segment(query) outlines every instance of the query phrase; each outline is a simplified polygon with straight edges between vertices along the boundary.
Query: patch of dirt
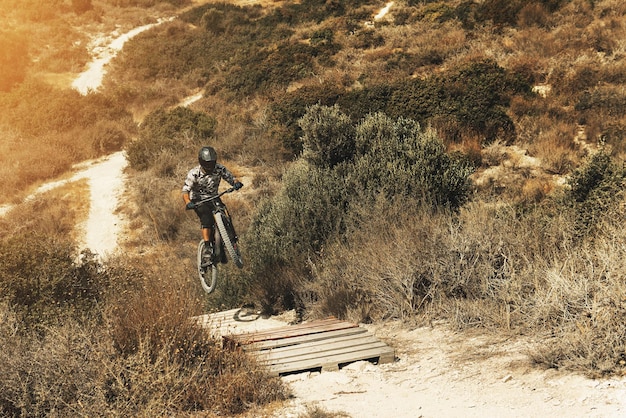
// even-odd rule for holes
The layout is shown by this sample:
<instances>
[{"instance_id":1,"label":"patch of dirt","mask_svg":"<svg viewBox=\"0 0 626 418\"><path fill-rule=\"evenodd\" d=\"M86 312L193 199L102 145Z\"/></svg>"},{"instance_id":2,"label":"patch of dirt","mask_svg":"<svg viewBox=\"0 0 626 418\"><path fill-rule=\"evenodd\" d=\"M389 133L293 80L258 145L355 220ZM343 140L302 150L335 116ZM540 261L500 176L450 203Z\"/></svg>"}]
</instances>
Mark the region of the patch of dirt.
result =
<instances>
[{"instance_id":1,"label":"patch of dirt","mask_svg":"<svg viewBox=\"0 0 626 418\"><path fill-rule=\"evenodd\" d=\"M281 406L272 405L270 410L253 412L250 416L293 418L305 416L315 408L338 416L394 418L413 417L523 417L547 416L552 417L626 417L626 379L592 380L576 374L538 368L530 362L527 353L533 349L535 342L527 338L505 339L477 332L453 332L444 324L410 329L399 322L363 326L396 350L396 362L378 365L365 361L352 363L335 372L307 372L281 377L293 389L293 398Z\"/></svg>"}]
</instances>

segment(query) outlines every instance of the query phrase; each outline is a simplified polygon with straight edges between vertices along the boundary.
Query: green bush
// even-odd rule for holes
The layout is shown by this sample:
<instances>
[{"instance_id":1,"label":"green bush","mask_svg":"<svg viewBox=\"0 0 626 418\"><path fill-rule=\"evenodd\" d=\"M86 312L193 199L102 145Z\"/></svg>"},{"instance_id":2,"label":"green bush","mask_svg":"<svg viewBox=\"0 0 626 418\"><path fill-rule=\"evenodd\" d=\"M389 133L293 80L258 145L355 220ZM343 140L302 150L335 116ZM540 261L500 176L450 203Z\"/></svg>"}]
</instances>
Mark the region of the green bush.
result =
<instances>
[{"instance_id":1,"label":"green bush","mask_svg":"<svg viewBox=\"0 0 626 418\"><path fill-rule=\"evenodd\" d=\"M591 156L585 164L571 174L568 180L570 188L565 195L565 204L573 208L576 214L576 222L578 233L584 235L594 231L597 226L601 224L601 220L606 217L612 212L619 210L619 205L623 196L623 189L626 178L626 168L622 165L614 162L606 150L602 149Z\"/></svg>"},{"instance_id":2,"label":"green bush","mask_svg":"<svg viewBox=\"0 0 626 418\"><path fill-rule=\"evenodd\" d=\"M359 229L362 223L371 222L371 217L363 217L364 209L382 195L384 199L409 201L415 206L458 208L469 198L469 175L473 170L468 164L447 154L442 143L432 131L422 131L418 123L400 117L396 122L381 113L369 116L356 126L338 108L315 105L310 108L300 121L302 127L304 148L303 158L294 164L283 177L283 187L277 195L260 206L246 236L247 252L253 261L251 275L257 288L256 293L265 308L271 311L279 304L292 309L305 295L313 278L308 266L312 261L324 256L329 240L340 240L350 223L350 228Z\"/></svg>"},{"instance_id":3,"label":"green bush","mask_svg":"<svg viewBox=\"0 0 626 418\"><path fill-rule=\"evenodd\" d=\"M293 92L288 92L276 95L275 99L271 106L271 115L270 117L272 124L280 128L280 141L294 156L298 156L302 151L302 130L299 125L298 121L304 116L309 107L318 104L326 106L333 106L341 95L345 93L344 89L332 83L326 82L310 86L305 86Z\"/></svg>"},{"instance_id":4,"label":"green bush","mask_svg":"<svg viewBox=\"0 0 626 418\"><path fill-rule=\"evenodd\" d=\"M516 136L514 123L507 114L506 110L513 95L530 93L530 86L515 74L508 72L490 59L471 63L455 71L423 80L419 79L409 79L387 84L367 87L361 90L348 92L338 98L337 103L355 120L361 119L371 112L383 112L392 117L403 117L412 119L424 124L438 120L447 121L448 127L439 132L445 140L459 142L465 137L481 137L486 144L498 138L511 142ZM444 134L451 132L451 137Z\"/></svg>"},{"instance_id":5,"label":"green bush","mask_svg":"<svg viewBox=\"0 0 626 418\"><path fill-rule=\"evenodd\" d=\"M250 251L261 253L251 258L265 262L286 263L295 257L301 259L313 255L321 250L326 239L340 230L342 215L347 197L344 180L333 171L312 166L300 161L284 174L283 187L278 195L260 207L251 227Z\"/></svg>"},{"instance_id":6,"label":"green bush","mask_svg":"<svg viewBox=\"0 0 626 418\"><path fill-rule=\"evenodd\" d=\"M330 107L315 105L308 109L305 115L300 119L299 124L303 132L303 157L312 165L324 168L332 168L338 164L351 159L355 153L355 130L348 116L340 112L338 105Z\"/></svg>"},{"instance_id":7,"label":"green bush","mask_svg":"<svg viewBox=\"0 0 626 418\"><path fill-rule=\"evenodd\" d=\"M294 308L297 301L299 292L303 289L302 282L307 280L308 273L307 260L319 257L327 240L339 234L343 227L343 220L348 194L342 177L335 171L309 165L300 160L284 174L282 190L273 198L260 205L250 227L245 236L247 258L252 260L251 272L253 287L252 291L261 302L263 309L270 312L278 307L290 309Z\"/></svg>"},{"instance_id":8,"label":"green bush","mask_svg":"<svg viewBox=\"0 0 626 418\"><path fill-rule=\"evenodd\" d=\"M86 132L92 145L97 155L104 155L121 150L128 141L128 133L123 130L119 125L113 122L100 121L91 129Z\"/></svg>"},{"instance_id":9,"label":"green bush","mask_svg":"<svg viewBox=\"0 0 626 418\"><path fill-rule=\"evenodd\" d=\"M291 82L311 76L318 65L332 65L331 57L337 50L337 45L330 42L317 42L309 44L305 44L298 41L286 40L278 43L275 48L246 48L235 54L232 60L232 65L226 80L227 88L242 96L288 86Z\"/></svg>"},{"instance_id":10,"label":"green bush","mask_svg":"<svg viewBox=\"0 0 626 418\"><path fill-rule=\"evenodd\" d=\"M442 206L457 210L469 197L470 187L469 176L474 169L464 161L446 153L444 145L432 130L423 131L418 123L409 119L399 118L395 121L383 114L378 113L366 117L356 128L356 141L357 155L353 165L348 170L348 182L357 194L361 193L372 198L381 193L390 198L398 196L414 199L428 206Z\"/></svg>"},{"instance_id":11,"label":"green bush","mask_svg":"<svg viewBox=\"0 0 626 418\"><path fill-rule=\"evenodd\" d=\"M540 6L549 12L553 12L557 10L564 4L570 0L537 0L529 2L520 0L487 0L478 6L475 13L476 19L478 22L491 21L496 24L516 26L519 20L520 12L531 5Z\"/></svg>"}]
</instances>

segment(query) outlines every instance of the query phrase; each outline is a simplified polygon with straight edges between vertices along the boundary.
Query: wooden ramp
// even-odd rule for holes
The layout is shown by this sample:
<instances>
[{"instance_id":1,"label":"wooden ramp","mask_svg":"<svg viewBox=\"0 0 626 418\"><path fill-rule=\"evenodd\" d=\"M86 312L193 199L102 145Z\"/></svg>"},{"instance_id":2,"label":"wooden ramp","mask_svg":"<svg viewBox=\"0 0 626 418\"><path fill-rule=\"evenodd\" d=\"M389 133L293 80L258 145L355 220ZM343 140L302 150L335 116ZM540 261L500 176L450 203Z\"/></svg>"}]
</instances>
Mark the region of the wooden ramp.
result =
<instances>
[{"instance_id":1,"label":"wooden ramp","mask_svg":"<svg viewBox=\"0 0 626 418\"><path fill-rule=\"evenodd\" d=\"M279 375L310 370L317 370L328 371L337 370L345 365L355 361L364 360L374 361L380 364L394 361L395 355L394 350L373 336L364 328L352 323L332 318L289 326L285 326L249 333L223 335L224 345L233 348L239 347L256 357L259 362L267 366L271 374Z\"/></svg>"}]
</instances>

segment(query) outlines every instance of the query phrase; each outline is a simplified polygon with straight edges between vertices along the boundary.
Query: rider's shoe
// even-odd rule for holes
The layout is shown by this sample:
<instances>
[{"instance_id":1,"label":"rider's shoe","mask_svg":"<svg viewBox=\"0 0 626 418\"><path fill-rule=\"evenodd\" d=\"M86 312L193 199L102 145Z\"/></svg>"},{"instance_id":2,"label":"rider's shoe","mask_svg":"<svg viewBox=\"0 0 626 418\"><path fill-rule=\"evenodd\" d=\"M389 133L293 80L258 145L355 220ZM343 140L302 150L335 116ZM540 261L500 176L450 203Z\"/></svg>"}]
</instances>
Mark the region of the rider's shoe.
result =
<instances>
[{"instance_id":1,"label":"rider's shoe","mask_svg":"<svg viewBox=\"0 0 626 418\"><path fill-rule=\"evenodd\" d=\"M203 265L213 264L214 263L213 256L213 249L211 244L205 244L202 256Z\"/></svg>"}]
</instances>

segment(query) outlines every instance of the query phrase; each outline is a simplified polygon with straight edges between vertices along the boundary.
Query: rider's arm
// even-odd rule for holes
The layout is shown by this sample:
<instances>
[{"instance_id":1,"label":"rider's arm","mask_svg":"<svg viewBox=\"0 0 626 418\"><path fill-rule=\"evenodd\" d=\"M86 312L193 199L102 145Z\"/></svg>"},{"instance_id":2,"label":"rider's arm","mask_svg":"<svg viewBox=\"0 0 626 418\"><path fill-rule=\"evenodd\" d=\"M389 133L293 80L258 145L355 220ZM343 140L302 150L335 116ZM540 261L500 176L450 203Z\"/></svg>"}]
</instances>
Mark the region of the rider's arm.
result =
<instances>
[{"instance_id":1,"label":"rider's arm","mask_svg":"<svg viewBox=\"0 0 626 418\"><path fill-rule=\"evenodd\" d=\"M182 198L187 206L191 202L191 198L190 193L196 181L196 174L195 176L196 169L191 169L188 173L185 179L182 189Z\"/></svg>"},{"instance_id":2,"label":"rider's arm","mask_svg":"<svg viewBox=\"0 0 626 418\"><path fill-rule=\"evenodd\" d=\"M239 180L237 180L234 176L226 167L222 166L221 174L222 178L226 181L233 187L237 190L244 186L243 185Z\"/></svg>"},{"instance_id":3,"label":"rider's arm","mask_svg":"<svg viewBox=\"0 0 626 418\"><path fill-rule=\"evenodd\" d=\"M224 166L218 163L216 167L216 169L219 173L222 179L229 183L231 186L235 186L234 185L237 181L232 173Z\"/></svg>"}]
</instances>

